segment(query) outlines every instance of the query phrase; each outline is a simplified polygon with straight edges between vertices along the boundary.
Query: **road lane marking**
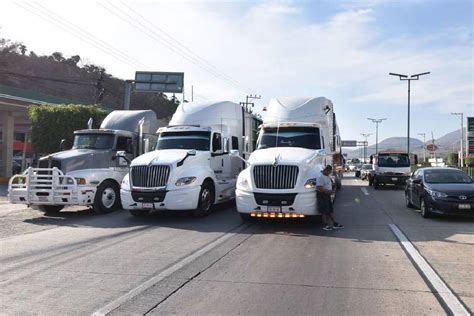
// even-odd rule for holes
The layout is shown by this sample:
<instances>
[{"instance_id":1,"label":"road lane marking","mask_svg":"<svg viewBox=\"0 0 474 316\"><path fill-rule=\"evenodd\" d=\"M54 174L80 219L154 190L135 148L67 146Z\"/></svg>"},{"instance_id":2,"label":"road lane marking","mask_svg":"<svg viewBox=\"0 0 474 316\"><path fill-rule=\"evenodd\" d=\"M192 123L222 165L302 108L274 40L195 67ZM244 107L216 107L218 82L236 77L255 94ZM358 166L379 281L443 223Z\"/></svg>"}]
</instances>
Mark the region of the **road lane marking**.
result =
<instances>
[{"instance_id":1,"label":"road lane marking","mask_svg":"<svg viewBox=\"0 0 474 316\"><path fill-rule=\"evenodd\" d=\"M361 190L367 197L369 194L369 193L366 188L361 188Z\"/></svg>"},{"instance_id":2,"label":"road lane marking","mask_svg":"<svg viewBox=\"0 0 474 316\"><path fill-rule=\"evenodd\" d=\"M232 230L232 231L221 236L217 239L195 252L179 261L153 277L128 292L95 312L91 315L98 316L106 315L119 307L126 302L142 293L164 279L190 263L199 257L228 240L242 231L248 228L251 224L243 224Z\"/></svg>"},{"instance_id":3,"label":"road lane marking","mask_svg":"<svg viewBox=\"0 0 474 316\"><path fill-rule=\"evenodd\" d=\"M445 305L449 308L453 315L470 315L468 310L454 294L446 284L438 275L399 228L396 224L389 224L389 226L405 250L421 272L431 285Z\"/></svg>"}]
</instances>

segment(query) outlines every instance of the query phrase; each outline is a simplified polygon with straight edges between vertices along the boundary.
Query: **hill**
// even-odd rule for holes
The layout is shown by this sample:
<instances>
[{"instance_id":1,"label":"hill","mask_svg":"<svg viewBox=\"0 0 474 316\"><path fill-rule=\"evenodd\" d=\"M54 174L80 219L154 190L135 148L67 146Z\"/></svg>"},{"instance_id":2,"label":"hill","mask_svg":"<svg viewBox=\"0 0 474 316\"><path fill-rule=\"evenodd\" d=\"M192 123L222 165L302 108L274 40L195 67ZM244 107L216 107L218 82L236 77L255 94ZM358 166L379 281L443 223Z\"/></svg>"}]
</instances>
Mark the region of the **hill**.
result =
<instances>
[{"instance_id":1,"label":"hill","mask_svg":"<svg viewBox=\"0 0 474 316\"><path fill-rule=\"evenodd\" d=\"M438 146L437 156L446 157L449 152L457 152L460 148L460 129L457 130L435 139L434 143ZM395 150L406 151L407 145L407 141L406 137L393 137L380 141L378 147L379 151L386 150ZM411 151L421 157L423 156L423 145L431 144L433 140L427 140L425 144L420 140L416 138L410 138L410 143ZM348 154L348 158L358 158L363 157L363 148L356 149L344 148L343 152ZM367 147L367 157L375 153L375 144ZM428 158L430 153L426 152Z\"/></svg>"},{"instance_id":2,"label":"hill","mask_svg":"<svg viewBox=\"0 0 474 316\"><path fill-rule=\"evenodd\" d=\"M83 104L99 104L112 109L123 109L125 81L115 77L107 72L105 68L92 64L83 64L80 55L65 57L59 51L47 56L38 56L32 51L28 51L27 47L23 44L0 39L0 85L24 89L52 96L73 100ZM132 93L130 104L130 109L150 109L156 112L158 118L170 117L174 112L178 104L177 100L169 100L165 94L137 93Z\"/></svg>"}]
</instances>

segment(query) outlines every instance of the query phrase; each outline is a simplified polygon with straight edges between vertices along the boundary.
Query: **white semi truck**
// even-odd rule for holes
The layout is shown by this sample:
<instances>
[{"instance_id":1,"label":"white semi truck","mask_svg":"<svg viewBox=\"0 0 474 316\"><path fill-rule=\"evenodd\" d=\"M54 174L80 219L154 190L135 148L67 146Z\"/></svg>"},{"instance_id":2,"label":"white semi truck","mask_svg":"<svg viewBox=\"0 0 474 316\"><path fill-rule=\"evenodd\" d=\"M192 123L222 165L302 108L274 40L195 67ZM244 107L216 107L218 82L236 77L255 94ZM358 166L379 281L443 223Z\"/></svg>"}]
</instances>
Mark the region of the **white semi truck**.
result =
<instances>
[{"instance_id":1,"label":"white semi truck","mask_svg":"<svg viewBox=\"0 0 474 316\"><path fill-rule=\"evenodd\" d=\"M120 184L123 178L128 172L126 158L130 160L146 151L146 147L153 146L157 138L155 133L159 126L155 113L151 110L139 111L113 111L104 120L99 129L92 129L92 120L88 122L89 129L74 131L74 144L72 149L55 153L40 159L36 168L30 167L23 174L12 177L9 182L8 195L10 203L26 204L30 206L36 206L45 213L57 213L68 205L91 206L96 213L104 213L113 211L120 208ZM117 153L121 153L124 158L117 159Z\"/></svg>"},{"instance_id":2,"label":"white semi truck","mask_svg":"<svg viewBox=\"0 0 474 316\"><path fill-rule=\"evenodd\" d=\"M130 172L123 180L121 186L121 196L123 208L129 210L133 216L146 216L153 210L193 210L196 216L205 216L210 212L212 205L233 199L235 195L235 185L237 176L244 166L240 160L228 155L232 149L242 157L252 144L252 125L245 122L251 122L256 119L251 114L244 112L242 107L235 103L224 101L222 102L186 103L179 105L168 126L158 129L158 141L155 150L134 159L131 163Z\"/></svg>"},{"instance_id":3,"label":"white semi truck","mask_svg":"<svg viewBox=\"0 0 474 316\"><path fill-rule=\"evenodd\" d=\"M268 114L265 118L260 130L256 149L247 161L248 167L240 173L237 181L236 200L238 211L244 220L250 217L301 217L317 215L316 198L316 180L320 175L323 168L327 165L332 165L334 170L340 169L341 158L340 137L332 102L325 97L309 98L287 97L289 98L272 99L268 106ZM340 172L335 172L332 177L334 189L340 185Z\"/></svg>"},{"instance_id":4,"label":"white semi truck","mask_svg":"<svg viewBox=\"0 0 474 316\"><path fill-rule=\"evenodd\" d=\"M373 171L368 176L369 186L373 185L376 190L385 185L405 186L411 174L411 166L418 163L417 155L409 155L405 152L391 151L384 151L370 156L370 163L373 164Z\"/></svg>"}]
</instances>

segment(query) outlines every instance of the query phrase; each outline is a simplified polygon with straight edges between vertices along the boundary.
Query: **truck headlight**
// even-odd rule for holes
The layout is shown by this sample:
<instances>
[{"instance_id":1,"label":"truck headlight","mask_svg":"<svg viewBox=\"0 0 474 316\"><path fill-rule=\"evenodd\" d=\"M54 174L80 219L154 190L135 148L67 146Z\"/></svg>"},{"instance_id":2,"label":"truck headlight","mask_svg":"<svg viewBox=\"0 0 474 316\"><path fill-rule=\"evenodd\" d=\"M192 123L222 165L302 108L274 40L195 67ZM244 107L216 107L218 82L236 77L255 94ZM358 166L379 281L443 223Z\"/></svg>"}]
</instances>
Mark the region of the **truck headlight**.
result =
<instances>
[{"instance_id":1,"label":"truck headlight","mask_svg":"<svg viewBox=\"0 0 474 316\"><path fill-rule=\"evenodd\" d=\"M251 188L249 186L248 180L244 177L238 177L237 182L237 187L239 187L243 189L247 189Z\"/></svg>"},{"instance_id":2,"label":"truck headlight","mask_svg":"<svg viewBox=\"0 0 474 316\"><path fill-rule=\"evenodd\" d=\"M316 184L317 178L312 178L307 180L304 186L307 189L312 189L316 188Z\"/></svg>"},{"instance_id":3,"label":"truck headlight","mask_svg":"<svg viewBox=\"0 0 474 316\"><path fill-rule=\"evenodd\" d=\"M121 184L121 188L125 190L130 191L130 186L129 175L127 174L122 180Z\"/></svg>"},{"instance_id":4,"label":"truck headlight","mask_svg":"<svg viewBox=\"0 0 474 316\"><path fill-rule=\"evenodd\" d=\"M178 179L175 184L177 186L181 186L188 185L194 182L197 178L195 177L184 177L179 179Z\"/></svg>"},{"instance_id":5,"label":"truck headlight","mask_svg":"<svg viewBox=\"0 0 474 316\"><path fill-rule=\"evenodd\" d=\"M445 193L437 191L433 191L433 190L426 189L429 194L434 198L445 198L449 196Z\"/></svg>"},{"instance_id":6,"label":"truck headlight","mask_svg":"<svg viewBox=\"0 0 474 316\"><path fill-rule=\"evenodd\" d=\"M84 178L75 178L77 184L80 185L85 185L86 183L86 179Z\"/></svg>"}]
</instances>

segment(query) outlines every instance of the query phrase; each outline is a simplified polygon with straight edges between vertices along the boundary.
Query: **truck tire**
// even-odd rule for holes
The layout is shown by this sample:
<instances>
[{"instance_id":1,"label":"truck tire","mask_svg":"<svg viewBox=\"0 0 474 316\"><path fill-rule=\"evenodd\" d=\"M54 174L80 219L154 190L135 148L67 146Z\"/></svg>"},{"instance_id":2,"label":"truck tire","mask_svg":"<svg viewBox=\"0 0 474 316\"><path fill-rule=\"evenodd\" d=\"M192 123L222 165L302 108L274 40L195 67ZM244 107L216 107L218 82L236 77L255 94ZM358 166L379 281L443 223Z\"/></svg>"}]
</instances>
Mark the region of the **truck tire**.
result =
<instances>
[{"instance_id":1,"label":"truck tire","mask_svg":"<svg viewBox=\"0 0 474 316\"><path fill-rule=\"evenodd\" d=\"M378 190L379 188L380 187L378 182L376 178L374 178L373 181L373 185L375 190Z\"/></svg>"},{"instance_id":2,"label":"truck tire","mask_svg":"<svg viewBox=\"0 0 474 316\"><path fill-rule=\"evenodd\" d=\"M368 182L369 186L372 186L373 184L373 178L369 176L368 178Z\"/></svg>"},{"instance_id":3,"label":"truck tire","mask_svg":"<svg viewBox=\"0 0 474 316\"><path fill-rule=\"evenodd\" d=\"M202 184L201 189L199 195L198 208L192 212L195 217L204 217L208 215L211 211L212 205L213 207L214 197L214 188L210 181L206 181Z\"/></svg>"},{"instance_id":4,"label":"truck tire","mask_svg":"<svg viewBox=\"0 0 474 316\"><path fill-rule=\"evenodd\" d=\"M148 210L129 210L130 214L134 216L134 217L141 218L146 217L150 215L150 211Z\"/></svg>"},{"instance_id":5,"label":"truck tire","mask_svg":"<svg viewBox=\"0 0 474 316\"><path fill-rule=\"evenodd\" d=\"M48 215L51 214L56 214L60 212L64 207L63 205L39 205L38 208L40 211Z\"/></svg>"},{"instance_id":6,"label":"truck tire","mask_svg":"<svg viewBox=\"0 0 474 316\"><path fill-rule=\"evenodd\" d=\"M109 213L117 210L120 206L120 195L118 185L112 181L108 180L104 180L99 186L95 195L94 201L93 208L94 213L99 214Z\"/></svg>"},{"instance_id":7,"label":"truck tire","mask_svg":"<svg viewBox=\"0 0 474 316\"><path fill-rule=\"evenodd\" d=\"M239 213L240 216L243 222L247 222L251 220L251 218L250 214L246 213Z\"/></svg>"}]
</instances>

